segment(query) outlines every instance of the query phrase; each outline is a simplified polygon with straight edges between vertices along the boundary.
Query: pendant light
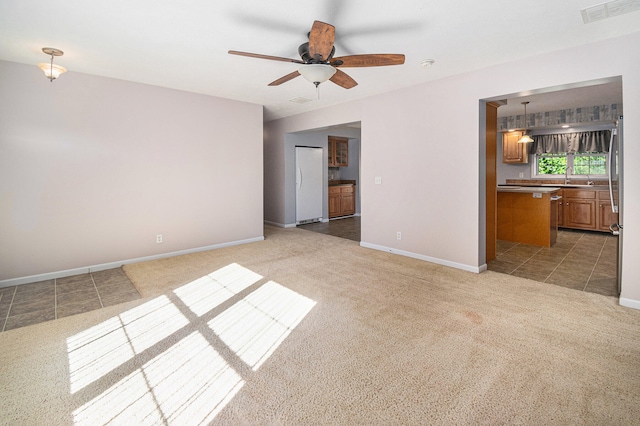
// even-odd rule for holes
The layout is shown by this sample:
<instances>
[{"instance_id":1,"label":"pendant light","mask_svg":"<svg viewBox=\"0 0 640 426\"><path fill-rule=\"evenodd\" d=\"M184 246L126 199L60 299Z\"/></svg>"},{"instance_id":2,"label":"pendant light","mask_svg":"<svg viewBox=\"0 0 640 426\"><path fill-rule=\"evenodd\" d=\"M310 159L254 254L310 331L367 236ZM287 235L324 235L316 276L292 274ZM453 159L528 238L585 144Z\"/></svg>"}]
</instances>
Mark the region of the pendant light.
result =
<instances>
[{"instance_id":1,"label":"pendant light","mask_svg":"<svg viewBox=\"0 0 640 426\"><path fill-rule=\"evenodd\" d=\"M47 47L41 49L44 53L51 56L50 63L41 63L37 65L44 72L46 77L52 82L59 77L59 75L67 71L64 67L57 65L53 65L53 60L55 56L62 56L63 52L58 49Z\"/></svg>"},{"instance_id":2,"label":"pendant light","mask_svg":"<svg viewBox=\"0 0 640 426\"><path fill-rule=\"evenodd\" d=\"M527 115L526 110L527 104L530 102L526 101L521 103L524 105L524 117L525 129L523 133L523 135L518 141L518 143L529 143L533 142L533 140L530 136L530 132L527 128Z\"/></svg>"}]
</instances>

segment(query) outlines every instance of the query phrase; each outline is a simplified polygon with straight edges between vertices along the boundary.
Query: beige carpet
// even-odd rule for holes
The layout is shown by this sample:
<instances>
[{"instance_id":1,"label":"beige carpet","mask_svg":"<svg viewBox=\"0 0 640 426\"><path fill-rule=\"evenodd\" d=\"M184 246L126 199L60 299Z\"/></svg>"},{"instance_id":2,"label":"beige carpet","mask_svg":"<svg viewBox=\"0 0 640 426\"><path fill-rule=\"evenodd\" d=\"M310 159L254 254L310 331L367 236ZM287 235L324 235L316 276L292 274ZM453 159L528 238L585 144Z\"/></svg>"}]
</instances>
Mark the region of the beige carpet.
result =
<instances>
[{"instance_id":1,"label":"beige carpet","mask_svg":"<svg viewBox=\"0 0 640 426\"><path fill-rule=\"evenodd\" d=\"M640 422L640 312L618 306L615 299L491 272L478 275L359 247L355 242L301 230L266 227L263 242L126 266L125 271L143 296L141 300L2 333L0 337L0 424L141 424L558 424L626 425Z\"/></svg>"}]
</instances>

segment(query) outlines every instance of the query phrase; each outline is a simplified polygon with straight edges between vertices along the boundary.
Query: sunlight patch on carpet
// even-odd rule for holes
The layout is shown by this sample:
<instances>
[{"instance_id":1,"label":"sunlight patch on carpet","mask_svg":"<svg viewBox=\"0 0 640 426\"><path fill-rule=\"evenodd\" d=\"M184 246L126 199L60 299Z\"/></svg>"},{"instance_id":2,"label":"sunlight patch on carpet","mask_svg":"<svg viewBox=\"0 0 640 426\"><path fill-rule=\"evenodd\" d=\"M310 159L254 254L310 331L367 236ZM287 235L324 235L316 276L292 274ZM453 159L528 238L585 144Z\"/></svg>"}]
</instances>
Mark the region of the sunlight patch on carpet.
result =
<instances>
[{"instance_id":1,"label":"sunlight patch on carpet","mask_svg":"<svg viewBox=\"0 0 640 426\"><path fill-rule=\"evenodd\" d=\"M69 359L70 377L70 389L72 394L87 386L143 351L186 325L188 321L166 296L161 296L73 336L67 339L67 350Z\"/></svg>"},{"instance_id":2,"label":"sunlight patch on carpet","mask_svg":"<svg viewBox=\"0 0 640 426\"><path fill-rule=\"evenodd\" d=\"M116 424L200 424L210 422L244 385L244 381L209 344L200 333L194 332L123 379L94 399L85 404L74 412L74 422L78 425L94 425L109 422Z\"/></svg>"},{"instance_id":3,"label":"sunlight patch on carpet","mask_svg":"<svg viewBox=\"0 0 640 426\"><path fill-rule=\"evenodd\" d=\"M211 328L242 360L256 371L260 366L276 349L314 306L316 302L301 295L273 281L269 281L258 289L213 319L208 324Z\"/></svg>"},{"instance_id":4,"label":"sunlight patch on carpet","mask_svg":"<svg viewBox=\"0 0 640 426\"><path fill-rule=\"evenodd\" d=\"M238 371L253 374L274 352L317 303L273 281L259 285L245 296L242 292L263 279L261 275L234 263L186 284L169 294L158 297L85 330L67 339L70 391L82 399L82 403L73 413L75 425L110 424L197 424L210 422L241 389L246 379ZM218 313L214 309L231 299L234 304ZM232 365L246 364L250 369L234 369Z\"/></svg>"},{"instance_id":5,"label":"sunlight patch on carpet","mask_svg":"<svg viewBox=\"0 0 640 426\"><path fill-rule=\"evenodd\" d=\"M196 315L201 316L210 311L238 293L262 279L262 276L246 268L234 263L198 279L175 290L174 292Z\"/></svg>"}]
</instances>

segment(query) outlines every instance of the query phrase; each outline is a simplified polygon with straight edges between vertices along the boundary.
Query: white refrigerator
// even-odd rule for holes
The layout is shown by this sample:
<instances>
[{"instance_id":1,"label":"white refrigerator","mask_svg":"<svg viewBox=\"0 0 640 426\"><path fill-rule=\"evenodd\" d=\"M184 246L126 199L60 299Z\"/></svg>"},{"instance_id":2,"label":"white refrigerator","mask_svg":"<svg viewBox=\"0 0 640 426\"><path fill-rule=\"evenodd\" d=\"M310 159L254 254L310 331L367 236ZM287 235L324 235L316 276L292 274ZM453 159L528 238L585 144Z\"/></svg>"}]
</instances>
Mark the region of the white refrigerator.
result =
<instances>
[{"instance_id":1,"label":"white refrigerator","mask_svg":"<svg viewBox=\"0 0 640 426\"><path fill-rule=\"evenodd\" d=\"M322 220L323 205L323 160L324 156L322 148L295 147L296 187L296 224L301 224L314 222Z\"/></svg>"}]
</instances>

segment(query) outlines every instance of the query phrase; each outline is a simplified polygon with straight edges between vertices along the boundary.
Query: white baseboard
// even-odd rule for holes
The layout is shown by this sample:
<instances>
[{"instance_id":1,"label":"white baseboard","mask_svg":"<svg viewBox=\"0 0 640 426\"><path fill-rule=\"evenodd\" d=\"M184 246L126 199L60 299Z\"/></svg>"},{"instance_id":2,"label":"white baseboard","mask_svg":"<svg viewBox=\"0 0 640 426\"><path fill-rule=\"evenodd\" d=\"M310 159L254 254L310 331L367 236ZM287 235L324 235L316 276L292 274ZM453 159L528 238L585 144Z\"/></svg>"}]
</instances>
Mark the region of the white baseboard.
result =
<instances>
[{"instance_id":1,"label":"white baseboard","mask_svg":"<svg viewBox=\"0 0 640 426\"><path fill-rule=\"evenodd\" d=\"M376 250L383 251L404 256L426 261L437 264L475 273L479 273L486 270L486 264L478 267L462 264L428 256L418 254L410 252L364 242L360 242L360 246Z\"/></svg>"},{"instance_id":2,"label":"white baseboard","mask_svg":"<svg viewBox=\"0 0 640 426\"><path fill-rule=\"evenodd\" d=\"M264 236L207 246L148 256L100 264L41 274L4 280L0 280L0 288L54 279L83 274L121 267L126 264L136 263L187 254L250 243L264 240Z\"/></svg>"},{"instance_id":3,"label":"white baseboard","mask_svg":"<svg viewBox=\"0 0 640 426\"><path fill-rule=\"evenodd\" d=\"M295 228L297 225L295 223L291 224L285 224L264 220L264 222L265 224L274 226L282 228Z\"/></svg>"},{"instance_id":4,"label":"white baseboard","mask_svg":"<svg viewBox=\"0 0 640 426\"><path fill-rule=\"evenodd\" d=\"M640 301L638 300L631 299L620 297L619 302L620 305L626 307L640 310Z\"/></svg>"}]
</instances>

